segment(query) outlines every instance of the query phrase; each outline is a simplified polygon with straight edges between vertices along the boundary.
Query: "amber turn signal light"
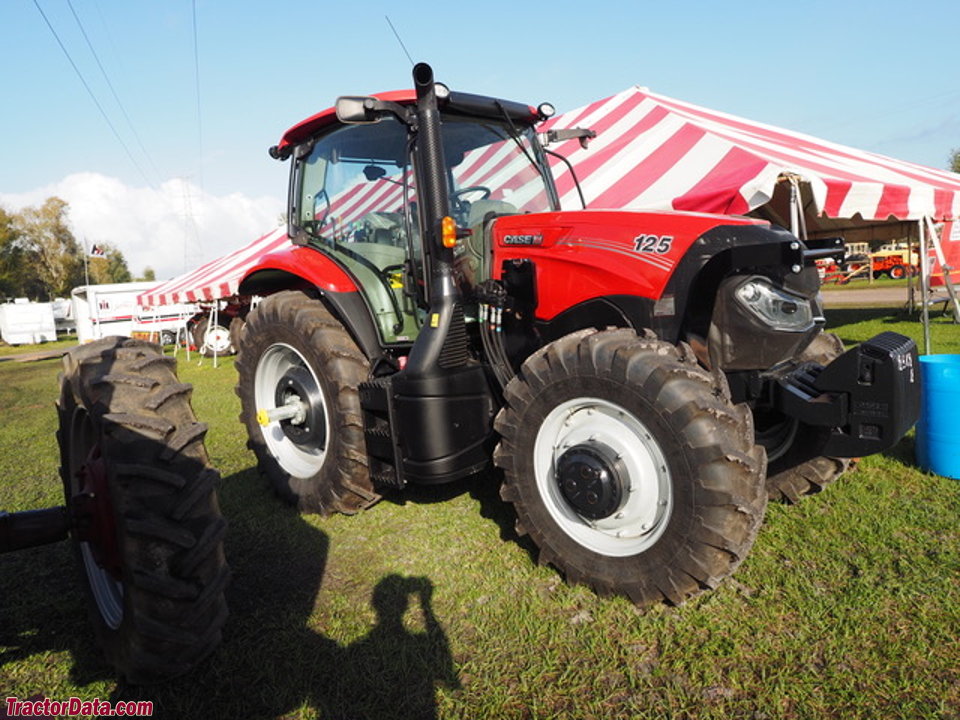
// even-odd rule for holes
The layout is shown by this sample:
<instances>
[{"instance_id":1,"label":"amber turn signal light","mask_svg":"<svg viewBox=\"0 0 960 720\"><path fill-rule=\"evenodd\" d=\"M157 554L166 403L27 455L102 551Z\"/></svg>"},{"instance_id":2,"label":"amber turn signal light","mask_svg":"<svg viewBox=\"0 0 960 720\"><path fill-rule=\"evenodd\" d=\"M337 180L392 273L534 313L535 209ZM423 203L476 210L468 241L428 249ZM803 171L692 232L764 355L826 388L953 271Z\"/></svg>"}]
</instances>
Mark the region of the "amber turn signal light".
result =
<instances>
[{"instance_id":1,"label":"amber turn signal light","mask_svg":"<svg viewBox=\"0 0 960 720\"><path fill-rule=\"evenodd\" d=\"M451 216L447 216L442 219L441 226L441 235L442 243L445 248L453 248L457 245L458 235L457 228L455 220Z\"/></svg>"}]
</instances>

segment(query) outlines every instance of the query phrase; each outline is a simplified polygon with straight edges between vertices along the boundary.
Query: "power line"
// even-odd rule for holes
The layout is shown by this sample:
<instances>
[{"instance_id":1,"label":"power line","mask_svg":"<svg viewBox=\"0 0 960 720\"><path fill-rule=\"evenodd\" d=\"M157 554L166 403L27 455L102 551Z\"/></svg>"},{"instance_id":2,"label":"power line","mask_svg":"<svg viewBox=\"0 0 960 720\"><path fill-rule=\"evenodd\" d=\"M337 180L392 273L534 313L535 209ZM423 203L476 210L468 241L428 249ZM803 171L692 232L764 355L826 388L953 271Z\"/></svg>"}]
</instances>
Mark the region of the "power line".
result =
<instances>
[{"instance_id":1,"label":"power line","mask_svg":"<svg viewBox=\"0 0 960 720\"><path fill-rule=\"evenodd\" d=\"M84 87L118 142L147 185L153 189L153 185L134 158L128 147L124 142L99 101L92 90L39 4L37 0L33 0L35 6L61 49Z\"/></svg>"},{"instance_id":2,"label":"power line","mask_svg":"<svg viewBox=\"0 0 960 720\"><path fill-rule=\"evenodd\" d=\"M389 16L385 16L387 22L394 34L404 52L411 63L411 66L415 64L411 56L401 38L390 19Z\"/></svg>"},{"instance_id":3,"label":"power line","mask_svg":"<svg viewBox=\"0 0 960 720\"><path fill-rule=\"evenodd\" d=\"M109 77L73 5L71 0L67 0L67 4L101 72L134 137L158 180L162 179L161 173L158 170L152 158L146 149L139 135Z\"/></svg>"}]
</instances>

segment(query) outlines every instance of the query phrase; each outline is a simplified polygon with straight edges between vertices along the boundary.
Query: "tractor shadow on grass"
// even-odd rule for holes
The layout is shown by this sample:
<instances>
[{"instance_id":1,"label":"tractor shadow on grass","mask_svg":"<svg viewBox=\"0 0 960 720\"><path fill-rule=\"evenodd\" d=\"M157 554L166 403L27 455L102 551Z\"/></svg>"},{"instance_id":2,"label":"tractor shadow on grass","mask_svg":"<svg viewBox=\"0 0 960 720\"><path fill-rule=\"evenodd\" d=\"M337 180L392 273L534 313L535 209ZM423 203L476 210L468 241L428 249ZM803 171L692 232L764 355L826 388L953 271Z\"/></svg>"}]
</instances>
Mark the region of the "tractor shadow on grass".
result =
<instances>
[{"instance_id":1,"label":"tractor shadow on grass","mask_svg":"<svg viewBox=\"0 0 960 720\"><path fill-rule=\"evenodd\" d=\"M827 308L826 313L828 324L826 330L829 332L836 328L858 323L878 321L884 324L895 324L911 318L911 314L902 307L861 308L857 307L839 307L835 306ZM840 334L840 338L848 349L862 341L858 338L848 337Z\"/></svg>"},{"instance_id":2,"label":"tractor shadow on grass","mask_svg":"<svg viewBox=\"0 0 960 720\"><path fill-rule=\"evenodd\" d=\"M401 506L407 502L418 504L430 504L446 502L456 497L467 494L480 505L480 516L491 521L497 526L501 541L515 543L527 553L533 563L537 563L539 550L529 537L519 535L516 530L517 517L511 505L500 497L500 488L502 481L502 474L497 468L490 468L463 479L442 485L410 485L402 491L391 491L384 495L384 500Z\"/></svg>"},{"instance_id":3,"label":"tractor shadow on grass","mask_svg":"<svg viewBox=\"0 0 960 720\"><path fill-rule=\"evenodd\" d=\"M116 674L101 655L87 619L79 575L66 543L0 557L4 593L0 599L0 690L6 691L4 676L15 677L17 662L53 664L53 673L31 670L34 674L56 677L58 663L69 663L69 679L74 685L91 688L80 699L107 698L103 685L115 687L109 701L152 700L155 716L183 719L299 717L313 709L319 718L436 718L436 685L454 689L460 686L446 635L432 608L433 583L427 578L387 574L374 586L369 600L377 620L364 636L344 646L324 633L324 614L318 611L318 594L323 583L329 549L329 537L271 495L253 469L222 479L219 492L222 509L230 524L224 547L233 576L226 595L231 614L223 630L223 641L210 657L184 676L159 685L137 686L114 682ZM28 693L54 697L49 688L37 687Z\"/></svg>"},{"instance_id":4,"label":"tractor shadow on grass","mask_svg":"<svg viewBox=\"0 0 960 720\"><path fill-rule=\"evenodd\" d=\"M446 636L432 609L433 584L427 579L388 574L375 585L370 600L378 621L363 637L345 646L325 635L323 614L317 604L329 553L329 537L268 492L255 471L249 470L223 480L220 494L225 515L232 522L225 549L234 576L227 593L231 616L224 630L223 644L206 663L182 678L159 687L120 687L114 699L153 699L164 718L298 717L307 708L314 708L319 718L436 718L435 686L460 687ZM418 616L420 631L408 631L403 617ZM251 501L261 509L252 514L249 509Z\"/></svg>"},{"instance_id":5,"label":"tractor shadow on grass","mask_svg":"<svg viewBox=\"0 0 960 720\"><path fill-rule=\"evenodd\" d=\"M893 460L909 468L918 468L918 462L916 452L916 445L915 436L911 434L902 439L891 448L881 453L883 457Z\"/></svg>"}]
</instances>

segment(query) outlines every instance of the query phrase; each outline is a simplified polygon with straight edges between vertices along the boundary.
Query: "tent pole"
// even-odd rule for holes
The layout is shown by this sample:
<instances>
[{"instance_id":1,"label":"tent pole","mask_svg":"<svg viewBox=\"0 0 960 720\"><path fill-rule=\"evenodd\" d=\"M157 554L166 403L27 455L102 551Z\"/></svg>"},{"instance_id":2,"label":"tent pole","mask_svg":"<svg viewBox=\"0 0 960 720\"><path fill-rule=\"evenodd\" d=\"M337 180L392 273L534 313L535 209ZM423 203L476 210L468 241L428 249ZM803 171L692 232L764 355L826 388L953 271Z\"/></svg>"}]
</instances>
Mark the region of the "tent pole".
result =
<instances>
[{"instance_id":1,"label":"tent pole","mask_svg":"<svg viewBox=\"0 0 960 720\"><path fill-rule=\"evenodd\" d=\"M219 327L219 300L215 300L212 315L212 319L213 327L215 328ZM216 344L213 348L213 367L218 368L218 357ZM208 323L208 332L211 326Z\"/></svg>"},{"instance_id":2,"label":"tent pole","mask_svg":"<svg viewBox=\"0 0 960 720\"><path fill-rule=\"evenodd\" d=\"M915 279L908 269L906 276L907 282L907 296L908 294L907 307L908 313L911 317L913 313L917 308L916 296L917 292ZM908 250L907 254L908 258L907 265L910 266L910 257L912 256L913 240L913 232L911 228L907 237L907 242Z\"/></svg>"},{"instance_id":3,"label":"tent pole","mask_svg":"<svg viewBox=\"0 0 960 720\"><path fill-rule=\"evenodd\" d=\"M928 355L931 354L931 349L929 319L929 267L925 229L925 218L921 218L918 222L919 242L920 246L921 290L922 322L923 326L924 346L924 354Z\"/></svg>"},{"instance_id":4,"label":"tent pole","mask_svg":"<svg viewBox=\"0 0 960 720\"><path fill-rule=\"evenodd\" d=\"M790 212L791 232L795 237L800 237L799 208L799 192L798 185L795 179L791 176L789 179L790 187Z\"/></svg>"},{"instance_id":5,"label":"tent pole","mask_svg":"<svg viewBox=\"0 0 960 720\"><path fill-rule=\"evenodd\" d=\"M928 217L926 220L932 246L937 256L944 279L944 283L947 289L950 300L954 306L954 324L960 324L960 301L951 277L952 273L952 269L947 262L942 247L942 241L938 236L932 219Z\"/></svg>"}]
</instances>

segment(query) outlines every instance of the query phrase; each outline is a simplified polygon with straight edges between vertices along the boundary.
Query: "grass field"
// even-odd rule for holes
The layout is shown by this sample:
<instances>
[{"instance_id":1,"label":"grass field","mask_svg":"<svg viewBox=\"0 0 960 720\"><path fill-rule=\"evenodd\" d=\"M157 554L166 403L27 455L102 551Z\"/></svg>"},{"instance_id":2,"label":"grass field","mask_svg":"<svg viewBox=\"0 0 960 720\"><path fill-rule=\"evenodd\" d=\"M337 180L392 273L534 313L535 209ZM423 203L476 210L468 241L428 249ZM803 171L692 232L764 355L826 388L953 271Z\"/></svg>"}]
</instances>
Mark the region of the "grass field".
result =
<instances>
[{"instance_id":1,"label":"grass field","mask_svg":"<svg viewBox=\"0 0 960 720\"><path fill-rule=\"evenodd\" d=\"M552 569L535 565L531 547L513 535L511 510L500 501L493 473L445 488L408 492L355 517L301 517L273 497L255 471L238 421L232 362L226 358L219 369L180 361L180 378L194 384L194 409L210 427L206 447L222 474L220 501L231 526L225 548L234 573L228 596L232 612L221 648L193 674L161 687L131 687L117 682L93 643L69 546L62 544L0 557L0 695L152 700L161 718L741 718L753 720L785 718L960 718L960 483L926 474L914 468L912 436L885 455L866 458L855 472L796 506L772 505L753 551L734 578L685 605L639 611L623 599L605 599L563 583ZM58 360L0 364L0 508L10 511L59 504L54 409ZM890 328L919 338L920 326L885 310L828 310L830 323L848 344ZM412 599L401 623L378 617L370 601L385 595ZM937 321L932 332L936 351L960 353L960 327Z\"/></svg>"},{"instance_id":2,"label":"grass field","mask_svg":"<svg viewBox=\"0 0 960 720\"><path fill-rule=\"evenodd\" d=\"M871 283L865 275L851 280L843 284L835 282L825 282L822 287L823 290L832 291L853 291L867 289L900 288L906 288L910 282L907 278L897 279L892 279L886 276L880 276L875 278ZM915 285L918 282L914 280Z\"/></svg>"}]
</instances>

